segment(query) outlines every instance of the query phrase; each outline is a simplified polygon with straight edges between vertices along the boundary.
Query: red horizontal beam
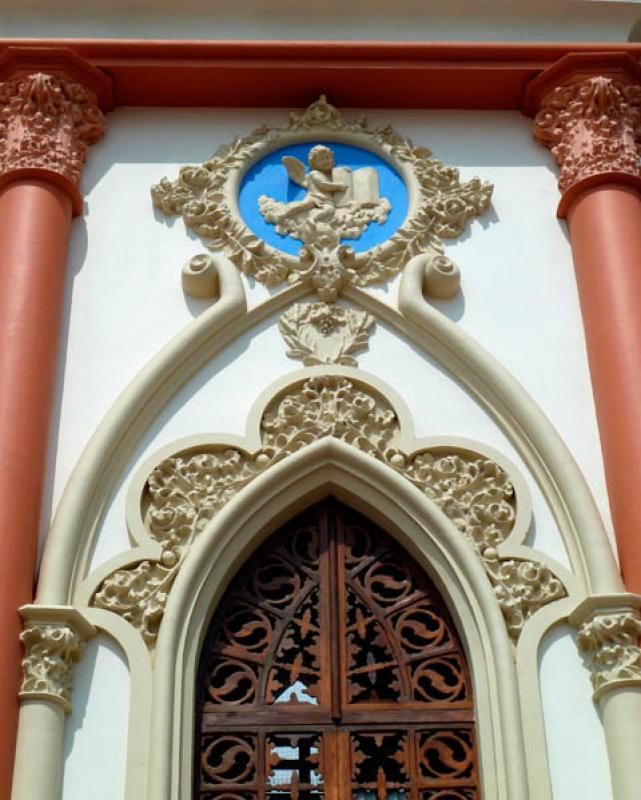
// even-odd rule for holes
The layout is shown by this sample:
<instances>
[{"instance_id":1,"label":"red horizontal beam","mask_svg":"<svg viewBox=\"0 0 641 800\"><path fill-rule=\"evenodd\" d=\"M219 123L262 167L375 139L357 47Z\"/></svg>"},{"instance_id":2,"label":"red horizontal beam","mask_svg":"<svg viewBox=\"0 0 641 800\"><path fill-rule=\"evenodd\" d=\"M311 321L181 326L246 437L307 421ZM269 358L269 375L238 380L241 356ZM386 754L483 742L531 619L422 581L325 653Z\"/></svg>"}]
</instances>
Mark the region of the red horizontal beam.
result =
<instances>
[{"instance_id":1,"label":"red horizontal beam","mask_svg":"<svg viewBox=\"0 0 641 800\"><path fill-rule=\"evenodd\" d=\"M324 92L334 105L364 107L478 109L520 109L526 82L568 53L624 52L640 59L641 43L558 43L435 43L286 41L166 41L144 40L15 39L0 41L0 50L6 47L67 47L113 77L116 105L159 106L304 106Z\"/></svg>"}]
</instances>

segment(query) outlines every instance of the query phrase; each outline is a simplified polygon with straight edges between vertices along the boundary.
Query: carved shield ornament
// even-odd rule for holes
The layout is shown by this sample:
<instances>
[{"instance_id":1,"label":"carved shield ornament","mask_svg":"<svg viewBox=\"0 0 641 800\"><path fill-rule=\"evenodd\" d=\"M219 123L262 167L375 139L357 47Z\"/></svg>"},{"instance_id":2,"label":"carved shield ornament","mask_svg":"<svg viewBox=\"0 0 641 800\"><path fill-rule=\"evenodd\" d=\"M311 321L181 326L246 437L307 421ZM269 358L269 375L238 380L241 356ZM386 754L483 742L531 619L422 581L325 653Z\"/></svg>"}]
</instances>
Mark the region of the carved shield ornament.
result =
<instances>
[{"instance_id":1,"label":"carved shield ornament","mask_svg":"<svg viewBox=\"0 0 641 800\"><path fill-rule=\"evenodd\" d=\"M168 215L181 216L187 226L202 238L210 250L224 253L242 272L271 287L302 281L314 288L322 301L334 301L344 285L363 286L382 282L401 271L411 257L432 252L436 257L443 254L442 240L460 236L468 220L488 209L493 186L476 178L461 183L458 170L432 158L429 150L396 133L390 126L371 127L363 115L348 121L323 96L302 112L293 112L284 126L262 125L247 136L222 147L203 165L182 167L176 180L164 178L151 189L154 205Z\"/></svg>"}]
</instances>

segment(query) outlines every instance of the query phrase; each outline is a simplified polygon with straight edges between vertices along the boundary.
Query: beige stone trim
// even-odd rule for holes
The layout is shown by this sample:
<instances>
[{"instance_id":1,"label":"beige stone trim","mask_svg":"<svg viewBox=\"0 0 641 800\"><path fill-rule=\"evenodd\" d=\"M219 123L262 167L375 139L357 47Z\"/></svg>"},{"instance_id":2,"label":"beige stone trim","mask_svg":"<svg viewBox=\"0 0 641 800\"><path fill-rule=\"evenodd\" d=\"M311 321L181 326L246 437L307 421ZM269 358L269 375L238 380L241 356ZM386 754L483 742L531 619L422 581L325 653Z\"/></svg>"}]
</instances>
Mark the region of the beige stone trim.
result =
<instances>
[{"instance_id":1,"label":"beige stone trim","mask_svg":"<svg viewBox=\"0 0 641 800\"><path fill-rule=\"evenodd\" d=\"M585 587L586 594L620 592L624 590L622 581L610 543L588 487L573 457L558 433L534 401L510 373L461 329L425 301L422 290L429 257L419 255L408 264L402 275L398 300L402 321L392 313L386 315L395 329L415 343L435 359L466 388L502 429L525 463L549 504L567 548L573 571ZM361 305L376 316L381 304L369 297ZM351 289L345 292L346 299L355 300L355 291Z\"/></svg>"}]
</instances>

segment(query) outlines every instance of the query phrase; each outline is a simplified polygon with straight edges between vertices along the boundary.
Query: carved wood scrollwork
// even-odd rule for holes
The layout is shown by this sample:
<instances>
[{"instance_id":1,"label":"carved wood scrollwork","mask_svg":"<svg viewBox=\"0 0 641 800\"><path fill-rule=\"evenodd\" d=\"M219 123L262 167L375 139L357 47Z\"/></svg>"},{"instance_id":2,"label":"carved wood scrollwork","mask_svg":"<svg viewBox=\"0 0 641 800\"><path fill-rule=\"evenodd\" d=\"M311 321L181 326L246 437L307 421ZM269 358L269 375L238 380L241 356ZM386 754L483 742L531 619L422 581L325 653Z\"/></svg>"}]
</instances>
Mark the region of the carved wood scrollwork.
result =
<instances>
[{"instance_id":1,"label":"carved wood scrollwork","mask_svg":"<svg viewBox=\"0 0 641 800\"><path fill-rule=\"evenodd\" d=\"M400 429L395 413L387 399L339 375L315 376L277 398L265 412L261 422L262 448L253 455L239 448L210 446L195 454L167 458L152 471L147 482L145 524L150 536L164 547L160 561L145 560L112 573L102 581L94 595L92 605L118 613L139 629L148 646L153 648L169 592L184 559L195 539L226 503L266 468L323 437L334 437L378 459L409 480L451 520L479 556L492 585L512 639L516 642L526 620L544 605L567 595L563 584L548 568L533 560L499 558L497 547L509 537L515 522L514 489L507 473L491 459L452 447L429 448L407 455L398 449Z\"/></svg>"},{"instance_id":2,"label":"carved wood scrollwork","mask_svg":"<svg viewBox=\"0 0 641 800\"><path fill-rule=\"evenodd\" d=\"M228 590L209 629L202 653L198 687L199 707L195 797L201 800L303 798L310 800L325 797L374 799L420 797L424 800L475 800L478 790L471 683L462 647L451 618L433 584L392 539L356 513L330 500L298 517L273 537L255 554Z\"/></svg>"}]
</instances>

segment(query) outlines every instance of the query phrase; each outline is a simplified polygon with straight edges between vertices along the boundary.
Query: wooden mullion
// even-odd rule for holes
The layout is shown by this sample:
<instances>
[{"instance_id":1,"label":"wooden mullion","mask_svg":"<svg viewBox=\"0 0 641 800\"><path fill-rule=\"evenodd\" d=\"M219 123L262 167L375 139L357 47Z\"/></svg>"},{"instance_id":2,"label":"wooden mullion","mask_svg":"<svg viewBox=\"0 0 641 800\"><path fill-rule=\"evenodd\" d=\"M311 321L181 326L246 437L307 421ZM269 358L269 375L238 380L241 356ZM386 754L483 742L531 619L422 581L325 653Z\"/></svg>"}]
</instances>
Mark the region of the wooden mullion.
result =
<instances>
[{"instance_id":1,"label":"wooden mullion","mask_svg":"<svg viewBox=\"0 0 641 800\"><path fill-rule=\"evenodd\" d=\"M326 503L324 517L327 535L327 545L329 568L327 587L330 612L330 624L328 632L330 655L331 709L331 718L336 723L340 721L343 703L344 663L344 623L342 619L342 607L340 595L339 565L337 512L333 503Z\"/></svg>"}]
</instances>

